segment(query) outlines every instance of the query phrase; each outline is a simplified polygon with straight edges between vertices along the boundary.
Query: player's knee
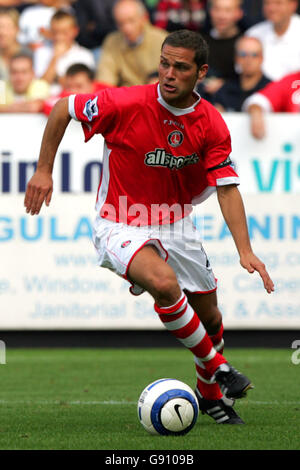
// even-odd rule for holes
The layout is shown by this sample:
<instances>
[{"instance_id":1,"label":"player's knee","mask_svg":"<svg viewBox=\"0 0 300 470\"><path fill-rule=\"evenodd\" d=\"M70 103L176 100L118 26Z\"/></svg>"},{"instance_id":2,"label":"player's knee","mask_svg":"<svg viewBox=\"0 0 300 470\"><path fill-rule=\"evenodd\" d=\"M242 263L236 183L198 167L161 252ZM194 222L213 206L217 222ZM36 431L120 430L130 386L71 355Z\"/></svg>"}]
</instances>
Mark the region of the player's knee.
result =
<instances>
[{"instance_id":1,"label":"player's knee","mask_svg":"<svg viewBox=\"0 0 300 470\"><path fill-rule=\"evenodd\" d=\"M215 335L220 329L222 325L222 315L220 311L216 306L214 309L213 307L212 313L208 320L206 320L205 325L206 330L209 335Z\"/></svg>"},{"instance_id":2,"label":"player's knee","mask_svg":"<svg viewBox=\"0 0 300 470\"><path fill-rule=\"evenodd\" d=\"M178 283L175 273L170 272L162 277L157 276L157 277L153 279L152 286L152 294L154 298L156 303L161 306L168 306L174 304L178 299L180 295L181 290Z\"/></svg>"}]
</instances>

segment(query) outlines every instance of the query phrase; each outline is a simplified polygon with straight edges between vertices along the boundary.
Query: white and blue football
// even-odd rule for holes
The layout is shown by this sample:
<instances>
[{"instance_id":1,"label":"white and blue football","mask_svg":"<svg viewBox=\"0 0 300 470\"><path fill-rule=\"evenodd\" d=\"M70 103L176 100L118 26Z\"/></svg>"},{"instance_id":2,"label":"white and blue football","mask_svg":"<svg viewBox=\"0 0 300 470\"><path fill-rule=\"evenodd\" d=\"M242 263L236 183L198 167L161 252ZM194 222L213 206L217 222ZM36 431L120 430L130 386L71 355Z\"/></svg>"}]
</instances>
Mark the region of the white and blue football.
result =
<instances>
[{"instance_id":1,"label":"white and blue football","mask_svg":"<svg viewBox=\"0 0 300 470\"><path fill-rule=\"evenodd\" d=\"M139 398L137 410L139 419L142 425L150 434L159 435L182 435L187 433L195 426L199 411L198 402L195 394L191 388L186 384L176 379L166 378L162 378L148 385L142 392Z\"/></svg>"}]
</instances>

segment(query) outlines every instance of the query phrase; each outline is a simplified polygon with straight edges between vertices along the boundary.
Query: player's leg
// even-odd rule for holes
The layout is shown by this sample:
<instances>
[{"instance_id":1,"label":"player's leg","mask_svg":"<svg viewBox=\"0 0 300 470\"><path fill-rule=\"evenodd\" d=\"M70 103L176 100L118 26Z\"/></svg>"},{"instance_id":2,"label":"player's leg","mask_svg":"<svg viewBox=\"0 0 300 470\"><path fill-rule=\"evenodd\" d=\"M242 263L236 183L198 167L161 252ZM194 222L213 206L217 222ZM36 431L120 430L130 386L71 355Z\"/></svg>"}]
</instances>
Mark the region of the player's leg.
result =
<instances>
[{"instance_id":1,"label":"player's leg","mask_svg":"<svg viewBox=\"0 0 300 470\"><path fill-rule=\"evenodd\" d=\"M201 321L187 300L186 296L182 291L178 283L176 275L174 271L159 255L154 247L148 245L139 250L132 260L128 269L128 277L132 282L137 284L149 292L155 300L155 309L164 325L169 331L189 349L199 360L205 362L205 369L209 372L210 376L215 372L220 365L226 363L226 359L214 349L212 342Z\"/></svg>"},{"instance_id":2,"label":"player's leg","mask_svg":"<svg viewBox=\"0 0 300 470\"><path fill-rule=\"evenodd\" d=\"M196 393L198 400L200 409L215 419L216 423L235 424L244 424L244 422L232 408L234 401L226 398L221 391L219 384L216 380L212 380L202 361L195 357L196 370L197 380ZM224 347L222 315L218 307L216 291L210 293L204 294L187 293L189 302L205 326L215 348L219 352L223 354Z\"/></svg>"},{"instance_id":3,"label":"player's leg","mask_svg":"<svg viewBox=\"0 0 300 470\"><path fill-rule=\"evenodd\" d=\"M192 293L188 292L186 294L190 304L202 322L216 350L222 354L223 354L223 347L224 343L223 338L223 331L222 316L217 304L217 298L216 291L205 294ZM195 357L197 380L197 387L201 394L201 395L210 400L217 400L221 399L223 395L218 384L215 380L211 382L211 376L205 368L204 364Z\"/></svg>"}]
</instances>

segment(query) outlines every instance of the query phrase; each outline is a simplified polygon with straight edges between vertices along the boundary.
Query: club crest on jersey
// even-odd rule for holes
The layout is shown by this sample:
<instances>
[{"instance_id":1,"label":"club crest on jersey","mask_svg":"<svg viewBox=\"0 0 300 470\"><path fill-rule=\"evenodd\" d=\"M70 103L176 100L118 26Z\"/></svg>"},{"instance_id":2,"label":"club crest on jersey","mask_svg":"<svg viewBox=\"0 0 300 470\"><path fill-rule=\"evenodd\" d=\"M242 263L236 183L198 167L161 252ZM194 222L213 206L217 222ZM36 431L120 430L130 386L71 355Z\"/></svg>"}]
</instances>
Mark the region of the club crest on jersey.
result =
<instances>
[{"instance_id":1,"label":"club crest on jersey","mask_svg":"<svg viewBox=\"0 0 300 470\"><path fill-rule=\"evenodd\" d=\"M173 131L168 135L168 143L173 147L177 147L182 144L184 137L182 132L177 130Z\"/></svg>"},{"instance_id":2,"label":"club crest on jersey","mask_svg":"<svg viewBox=\"0 0 300 470\"><path fill-rule=\"evenodd\" d=\"M98 115L98 113L99 113L97 104L98 96L96 96L93 100L89 99L85 104L84 111L83 109L83 114L87 117L89 121L92 121L93 117Z\"/></svg>"},{"instance_id":3,"label":"club crest on jersey","mask_svg":"<svg viewBox=\"0 0 300 470\"><path fill-rule=\"evenodd\" d=\"M128 246L131 242L131 240L126 240L128 241L124 241L121 245L121 248L124 248Z\"/></svg>"}]
</instances>

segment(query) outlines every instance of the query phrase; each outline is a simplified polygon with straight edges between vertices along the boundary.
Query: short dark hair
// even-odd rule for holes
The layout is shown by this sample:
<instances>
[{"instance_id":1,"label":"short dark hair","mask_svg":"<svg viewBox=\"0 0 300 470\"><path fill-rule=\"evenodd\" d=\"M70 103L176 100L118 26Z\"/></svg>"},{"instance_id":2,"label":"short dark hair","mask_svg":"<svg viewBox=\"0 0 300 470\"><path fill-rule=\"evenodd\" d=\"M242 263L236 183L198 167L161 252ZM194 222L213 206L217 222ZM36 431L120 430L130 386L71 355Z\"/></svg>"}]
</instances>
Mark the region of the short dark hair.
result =
<instances>
[{"instance_id":1,"label":"short dark hair","mask_svg":"<svg viewBox=\"0 0 300 470\"><path fill-rule=\"evenodd\" d=\"M75 63L68 67L67 71L66 72L66 76L70 76L69 77L79 74L77 73L85 73L88 77L90 80L94 80L95 76L94 70L90 69L89 67L82 63Z\"/></svg>"},{"instance_id":2,"label":"short dark hair","mask_svg":"<svg viewBox=\"0 0 300 470\"><path fill-rule=\"evenodd\" d=\"M33 66L33 57L32 53L28 50L20 50L20 51L16 53L10 58L10 62L20 59L24 59L24 58L30 61L32 66Z\"/></svg>"},{"instance_id":3,"label":"short dark hair","mask_svg":"<svg viewBox=\"0 0 300 470\"><path fill-rule=\"evenodd\" d=\"M200 33L189 30L184 29L182 30L178 30L171 33L166 37L162 44L162 48L167 45L174 47L181 47L195 51L195 57L194 59L198 69L199 70L201 66L208 63L208 56L209 50L207 42L203 38Z\"/></svg>"},{"instance_id":4,"label":"short dark hair","mask_svg":"<svg viewBox=\"0 0 300 470\"><path fill-rule=\"evenodd\" d=\"M78 26L77 18L76 17L73 13L66 10L62 8L56 11L51 18L51 23L54 21L58 21L62 20L69 19L72 21L75 26Z\"/></svg>"}]
</instances>

